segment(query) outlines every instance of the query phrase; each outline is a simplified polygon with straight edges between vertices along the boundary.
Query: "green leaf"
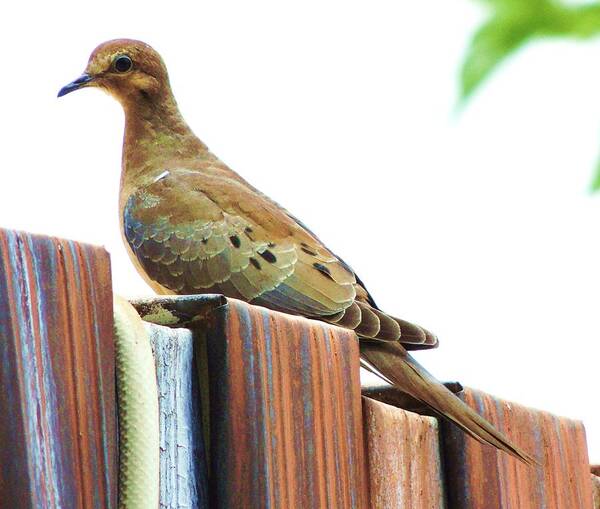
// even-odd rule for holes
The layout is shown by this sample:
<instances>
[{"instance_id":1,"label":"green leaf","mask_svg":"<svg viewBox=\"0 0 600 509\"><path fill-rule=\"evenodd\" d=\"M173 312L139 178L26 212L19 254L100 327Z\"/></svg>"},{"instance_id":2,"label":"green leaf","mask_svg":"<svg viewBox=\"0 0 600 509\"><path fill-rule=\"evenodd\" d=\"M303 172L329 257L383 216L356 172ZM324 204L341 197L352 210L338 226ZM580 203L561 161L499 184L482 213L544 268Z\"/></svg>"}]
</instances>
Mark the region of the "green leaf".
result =
<instances>
[{"instance_id":1,"label":"green leaf","mask_svg":"<svg viewBox=\"0 0 600 509\"><path fill-rule=\"evenodd\" d=\"M464 104L503 61L527 42L535 39L558 36L582 39L588 38L600 33L600 2L576 6L570 6L555 0L479 0L491 9L490 17L473 36L460 73L460 104Z\"/></svg>"},{"instance_id":2,"label":"green leaf","mask_svg":"<svg viewBox=\"0 0 600 509\"><path fill-rule=\"evenodd\" d=\"M595 175L593 179L590 187L590 191L594 193L600 190L600 161L596 164Z\"/></svg>"},{"instance_id":3,"label":"green leaf","mask_svg":"<svg viewBox=\"0 0 600 509\"><path fill-rule=\"evenodd\" d=\"M572 36L583 39L595 36L600 32L600 4L594 3L594 5L587 5L572 10L571 12L569 29Z\"/></svg>"},{"instance_id":4,"label":"green leaf","mask_svg":"<svg viewBox=\"0 0 600 509\"><path fill-rule=\"evenodd\" d=\"M500 22L490 22L482 27L475 35L468 51L461 70L461 85L460 100L462 104L467 101L474 92L501 62L524 43L529 35L529 27L514 25L508 26Z\"/></svg>"}]
</instances>

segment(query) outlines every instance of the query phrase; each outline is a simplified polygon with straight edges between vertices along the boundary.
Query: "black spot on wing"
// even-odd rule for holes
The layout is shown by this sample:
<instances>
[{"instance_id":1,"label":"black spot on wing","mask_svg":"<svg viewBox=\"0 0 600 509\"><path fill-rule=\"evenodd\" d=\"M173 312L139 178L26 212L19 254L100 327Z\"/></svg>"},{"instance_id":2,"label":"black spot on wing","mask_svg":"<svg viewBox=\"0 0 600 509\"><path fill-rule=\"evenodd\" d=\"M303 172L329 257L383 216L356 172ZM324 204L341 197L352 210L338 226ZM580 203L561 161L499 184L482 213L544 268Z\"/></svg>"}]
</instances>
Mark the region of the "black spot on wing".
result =
<instances>
[{"instance_id":1,"label":"black spot on wing","mask_svg":"<svg viewBox=\"0 0 600 509\"><path fill-rule=\"evenodd\" d=\"M307 254L311 256L317 256L317 253L309 248L303 245L301 248L302 251Z\"/></svg>"},{"instance_id":2,"label":"black spot on wing","mask_svg":"<svg viewBox=\"0 0 600 509\"><path fill-rule=\"evenodd\" d=\"M329 269L324 265L320 263L316 262L314 264L313 262L313 267L323 275L329 279L333 281L333 278Z\"/></svg>"},{"instance_id":3,"label":"black spot on wing","mask_svg":"<svg viewBox=\"0 0 600 509\"><path fill-rule=\"evenodd\" d=\"M270 251L266 250L261 253L259 253L262 258L266 261L270 263L275 263L277 260L276 256Z\"/></svg>"},{"instance_id":4,"label":"black spot on wing","mask_svg":"<svg viewBox=\"0 0 600 509\"><path fill-rule=\"evenodd\" d=\"M241 244L241 242L238 236L237 235L233 235L229 237L229 239L232 245L236 248L240 248Z\"/></svg>"},{"instance_id":5,"label":"black spot on wing","mask_svg":"<svg viewBox=\"0 0 600 509\"><path fill-rule=\"evenodd\" d=\"M254 257L250 257L249 260L252 265L258 270L261 270L261 266L258 260L257 261Z\"/></svg>"}]
</instances>

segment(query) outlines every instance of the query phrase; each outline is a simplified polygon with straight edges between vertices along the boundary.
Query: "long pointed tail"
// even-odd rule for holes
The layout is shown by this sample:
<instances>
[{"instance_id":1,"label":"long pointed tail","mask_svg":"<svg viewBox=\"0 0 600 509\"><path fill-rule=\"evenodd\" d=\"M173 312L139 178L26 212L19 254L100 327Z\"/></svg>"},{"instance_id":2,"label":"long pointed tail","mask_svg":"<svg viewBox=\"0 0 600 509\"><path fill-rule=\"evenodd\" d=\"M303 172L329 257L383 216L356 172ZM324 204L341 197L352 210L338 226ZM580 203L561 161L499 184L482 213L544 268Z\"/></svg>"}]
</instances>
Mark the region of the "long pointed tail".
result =
<instances>
[{"instance_id":1,"label":"long pointed tail","mask_svg":"<svg viewBox=\"0 0 600 509\"><path fill-rule=\"evenodd\" d=\"M361 355L378 371L401 390L428 405L434 410L458 426L468 434L479 441L493 446L511 455L528 464L533 464L537 463L535 459L512 443L500 432L486 420L463 402L432 376L409 355L400 343L394 342L387 342L361 341Z\"/></svg>"}]
</instances>

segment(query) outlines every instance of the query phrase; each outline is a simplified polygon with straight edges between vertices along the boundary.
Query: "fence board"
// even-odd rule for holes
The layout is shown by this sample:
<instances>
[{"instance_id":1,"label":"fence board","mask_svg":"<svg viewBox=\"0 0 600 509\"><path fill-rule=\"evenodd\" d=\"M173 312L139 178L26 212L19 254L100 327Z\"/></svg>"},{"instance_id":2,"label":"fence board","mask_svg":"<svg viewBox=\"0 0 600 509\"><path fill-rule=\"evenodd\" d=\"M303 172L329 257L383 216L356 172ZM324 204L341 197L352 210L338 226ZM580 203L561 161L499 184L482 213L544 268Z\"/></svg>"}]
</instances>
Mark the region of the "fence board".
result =
<instances>
[{"instance_id":1,"label":"fence board","mask_svg":"<svg viewBox=\"0 0 600 509\"><path fill-rule=\"evenodd\" d=\"M177 328L173 329L153 324L146 324L154 353L158 386L160 430L160 508L175 508L198 509L208 508L208 492L206 462L201 423L200 401L192 332L187 329Z\"/></svg>"},{"instance_id":2,"label":"fence board","mask_svg":"<svg viewBox=\"0 0 600 509\"><path fill-rule=\"evenodd\" d=\"M499 399L479 391L468 388L458 395L469 405L474 408L524 449L538 459L542 465L532 468L489 446L485 446L468 437L454 426L445 423L442 425L449 509L523 509L562 509L567 508L592 509L589 463L584 428L580 422L556 416Z\"/></svg>"},{"instance_id":3,"label":"fence board","mask_svg":"<svg viewBox=\"0 0 600 509\"><path fill-rule=\"evenodd\" d=\"M60 508L103 509L116 507L116 434L111 280L109 257L104 249L43 236L0 230L0 388L0 507L21 509Z\"/></svg>"},{"instance_id":4,"label":"fence board","mask_svg":"<svg viewBox=\"0 0 600 509\"><path fill-rule=\"evenodd\" d=\"M226 508L261 507L346 508L365 507L365 489L359 369L358 343L354 334L317 322L304 320L229 299L229 305L218 310L221 320L207 335L211 401L211 467L216 507Z\"/></svg>"},{"instance_id":5,"label":"fence board","mask_svg":"<svg viewBox=\"0 0 600 509\"><path fill-rule=\"evenodd\" d=\"M363 396L363 409L366 453L368 468L370 508L444 509L443 476L440 458L438 421L432 417L422 416Z\"/></svg>"}]
</instances>

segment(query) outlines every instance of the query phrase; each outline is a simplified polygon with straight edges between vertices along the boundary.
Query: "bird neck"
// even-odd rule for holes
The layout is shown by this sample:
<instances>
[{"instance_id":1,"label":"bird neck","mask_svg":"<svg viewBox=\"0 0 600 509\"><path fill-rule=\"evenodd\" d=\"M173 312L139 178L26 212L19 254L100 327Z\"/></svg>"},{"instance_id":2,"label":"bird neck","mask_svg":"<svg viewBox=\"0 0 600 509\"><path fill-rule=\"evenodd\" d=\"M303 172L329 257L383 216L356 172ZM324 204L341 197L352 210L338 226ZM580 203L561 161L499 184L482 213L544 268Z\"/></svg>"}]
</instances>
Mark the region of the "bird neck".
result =
<instances>
[{"instance_id":1,"label":"bird neck","mask_svg":"<svg viewBox=\"0 0 600 509\"><path fill-rule=\"evenodd\" d=\"M175 160L180 161L190 158L198 157L208 152L206 145L196 137L185 121L180 113L173 95L170 92L159 98L140 95L135 100L123 101L123 106L125 113L125 128L122 165L121 189L135 187L142 185L156 173L161 173L169 162Z\"/></svg>"}]
</instances>

